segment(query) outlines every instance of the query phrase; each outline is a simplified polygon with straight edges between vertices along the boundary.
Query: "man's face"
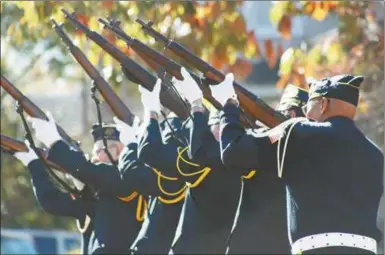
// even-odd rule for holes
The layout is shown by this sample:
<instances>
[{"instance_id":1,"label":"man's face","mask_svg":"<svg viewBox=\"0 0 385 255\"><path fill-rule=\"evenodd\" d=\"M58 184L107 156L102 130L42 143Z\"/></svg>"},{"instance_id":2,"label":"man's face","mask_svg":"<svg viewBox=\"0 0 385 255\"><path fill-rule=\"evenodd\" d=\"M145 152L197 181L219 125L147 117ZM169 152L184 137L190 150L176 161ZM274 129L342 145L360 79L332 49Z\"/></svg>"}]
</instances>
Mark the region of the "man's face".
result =
<instances>
[{"instance_id":1,"label":"man's face","mask_svg":"<svg viewBox=\"0 0 385 255\"><path fill-rule=\"evenodd\" d=\"M316 97L318 98L314 98L308 101L306 107L306 118L319 122L323 120L324 119L324 115L326 111L328 101L326 98L322 97Z\"/></svg>"},{"instance_id":2,"label":"man's face","mask_svg":"<svg viewBox=\"0 0 385 255\"><path fill-rule=\"evenodd\" d=\"M100 140L96 142L95 141L93 148L92 162L106 163L110 163L109 157L108 156L104 150L103 142ZM118 160L120 153L124 147L120 142L116 141L107 140L107 148L111 155L114 161Z\"/></svg>"}]
</instances>

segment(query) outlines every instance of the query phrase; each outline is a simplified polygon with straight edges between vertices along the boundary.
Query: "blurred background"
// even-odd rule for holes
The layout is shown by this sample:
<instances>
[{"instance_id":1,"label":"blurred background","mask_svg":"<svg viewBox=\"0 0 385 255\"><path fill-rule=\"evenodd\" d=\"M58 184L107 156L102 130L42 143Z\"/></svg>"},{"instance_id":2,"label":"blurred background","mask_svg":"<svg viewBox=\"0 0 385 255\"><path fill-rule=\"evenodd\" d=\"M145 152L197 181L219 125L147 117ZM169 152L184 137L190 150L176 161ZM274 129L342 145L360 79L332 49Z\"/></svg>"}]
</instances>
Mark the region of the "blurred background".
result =
<instances>
[{"instance_id":1,"label":"blurred background","mask_svg":"<svg viewBox=\"0 0 385 255\"><path fill-rule=\"evenodd\" d=\"M366 135L384 149L384 1L231 1L202 1L166 2L144 1L127 2L107 1L90 2L42 1L1 1L1 74L5 76L42 109L51 111L56 120L74 139L79 140L84 151L91 151L92 138L89 133L91 125L97 121L95 106L90 96L91 81L78 63L74 60L52 28L49 18L53 17L59 22L65 22L60 8L76 12L77 17L90 28L102 34L112 43L116 45L129 56L150 70L124 43L102 28L97 18L112 17L121 21L123 31L164 53L164 48L142 32L139 24L134 21L136 17L153 21L155 29L164 35L177 41L223 72L233 72L239 82L272 106L278 102L283 88L289 83L307 88L306 79L345 73L359 74L365 77L356 121ZM41 210L34 198L28 171L10 155L1 152L1 254L61 254L78 252L80 238L73 219L52 216ZM119 64L72 26L65 25L66 31L135 114L141 116L142 110L137 86L126 79L122 73ZM1 89L1 134L23 140L24 132L20 119L15 110L15 102L5 91ZM113 117L107 105L101 103L103 120L108 123ZM193 70L185 61L166 51L167 56ZM378 221L379 227L384 230L383 203ZM383 243L378 250L383 254Z\"/></svg>"}]
</instances>

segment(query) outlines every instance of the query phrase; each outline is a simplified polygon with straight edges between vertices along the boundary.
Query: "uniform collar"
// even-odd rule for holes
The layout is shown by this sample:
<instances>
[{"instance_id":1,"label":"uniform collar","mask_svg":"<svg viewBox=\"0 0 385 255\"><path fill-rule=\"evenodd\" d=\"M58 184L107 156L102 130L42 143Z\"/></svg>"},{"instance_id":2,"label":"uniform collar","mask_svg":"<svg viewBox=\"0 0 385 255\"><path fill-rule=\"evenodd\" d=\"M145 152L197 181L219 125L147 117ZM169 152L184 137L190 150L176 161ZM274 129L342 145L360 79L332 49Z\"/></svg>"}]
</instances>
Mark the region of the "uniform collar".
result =
<instances>
[{"instance_id":1,"label":"uniform collar","mask_svg":"<svg viewBox=\"0 0 385 255\"><path fill-rule=\"evenodd\" d=\"M355 121L350 118L343 116L333 116L335 117L331 117L325 120L325 122L350 122L355 123L353 122Z\"/></svg>"}]
</instances>

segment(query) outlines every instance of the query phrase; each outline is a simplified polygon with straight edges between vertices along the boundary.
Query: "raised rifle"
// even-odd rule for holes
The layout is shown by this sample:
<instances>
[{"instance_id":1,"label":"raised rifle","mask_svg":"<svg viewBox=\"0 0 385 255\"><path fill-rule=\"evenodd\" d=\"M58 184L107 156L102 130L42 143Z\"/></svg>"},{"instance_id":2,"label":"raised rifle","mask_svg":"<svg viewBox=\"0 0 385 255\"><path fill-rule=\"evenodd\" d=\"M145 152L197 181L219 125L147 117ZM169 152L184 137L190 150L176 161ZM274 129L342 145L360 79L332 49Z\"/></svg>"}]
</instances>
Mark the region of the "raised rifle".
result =
<instances>
[{"instance_id":1,"label":"raised rifle","mask_svg":"<svg viewBox=\"0 0 385 255\"><path fill-rule=\"evenodd\" d=\"M8 153L25 152L29 151L28 150L28 149L24 142L18 140L8 136L1 134L0 143L2 150ZM37 150L45 161L46 164L54 169L58 170L64 173L65 173L69 172L65 170L65 169L58 165L48 160L47 159L47 154L44 150L40 149Z\"/></svg>"},{"instance_id":2,"label":"raised rifle","mask_svg":"<svg viewBox=\"0 0 385 255\"><path fill-rule=\"evenodd\" d=\"M153 37L155 40L163 43L167 49L170 49L173 53L182 58L199 70L209 79L218 82L222 82L226 75L200 58L177 42L166 37L152 28L153 23L151 21L147 23L139 19L135 21L142 25L142 30L147 34ZM240 105L253 119L253 121L259 120L269 127L274 127L287 119L286 117L269 106L265 102L242 86L235 81L234 82L234 88L238 96Z\"/></svg>"},{"instance_id":3,"label":"raised rifle","mask_svg":"<svg viewBox=\"0 0 385 255\"><path fill-rule=\"evenodd\" d=\"M137 81L134 83L139 83L151 92L156 82L157 78L150 73L145 69L127 56L119 49L115 46L110 43L101 35L96 32L91 30L77 19L74 14L71 14L67 11L65 9L61 9L65 16L69 21L79 29L84 32L85 35L99 46L121 64L124 73L128 79L132 78ZM162 82L162 89L160 95L161 104L177 114L180 118L187 118L189 115L189 109L187 109L185 103L178 97L172 94L172 91L168 85Z\"/></svg>"},{"instance_id":4,"label":"raised rifle","mask_svg":"<svg viewBox=\"0 0 385 255\"><path fill-rule=\"evenodd\" d=\"M133 123L134 115L127 107L124 103L116 94L111 87L101 75L98 71L91 63L82 51L72 42L68 36L63 30L62 25L58 25L54 19L51 19L54 28L56 32L64 43L66 44L68 49L72 55L85 71L92 80L94 85L99 91L107 103L110 107L112 111L116 116L127 124L131 126Z\"/></svg>"},{"instance_id":5,"label":"raised rifle","mask_svg":"<svg viewBox=\"0 0 385 255\"><path fill-rule=\"evenodd\" d=\"M140 41L128 35L119 27L120 23L119 21L115 21L111 19L109 21L99 18L98 21L102 23L104 27L112 31L115 35L126 43L127 47L131 48L152 68L157 72L167 71L171 75L180 80L183 80L183 75L182 77L181 70L182 66L159 52L146 45ZM222 106L212 97L211 92L208 86L204 86L200 77L190 71L190 74L200 87L202 91L205 98L214 106L218 109Z\"/></svg>"},{"instance_id":6,"label":"raised rifle","mask_svg":"<svg viewBox=\"0 0 385 255\"><path fill-rule=\"evenodd\" d=\"M32 117L41 119L49 121L48 120L48 118L46 114L27 97L21 92L7 79L2 75L1 77L1 81L0 83L2 88L6 90L20 105L23 109L26 112ZM58 132L65 142L74 148L79 151L82 151L80 147L78 142L74 140L58 125L57 126Z\"/></svg>"}]
</instances>

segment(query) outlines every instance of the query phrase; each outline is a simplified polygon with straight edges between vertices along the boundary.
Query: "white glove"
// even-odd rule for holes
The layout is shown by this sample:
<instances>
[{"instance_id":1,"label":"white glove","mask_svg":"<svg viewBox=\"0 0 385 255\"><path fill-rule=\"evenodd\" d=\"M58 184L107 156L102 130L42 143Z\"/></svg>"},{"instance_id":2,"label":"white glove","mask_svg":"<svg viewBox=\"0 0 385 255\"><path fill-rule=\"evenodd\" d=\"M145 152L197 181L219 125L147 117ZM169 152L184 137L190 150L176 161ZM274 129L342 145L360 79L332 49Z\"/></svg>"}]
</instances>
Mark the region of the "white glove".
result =
<instances>
[{"instance_id":1,"label":"white glove","mask_svg":"<svg viewBox=\"0 0 385 255\"><path fill-rule=\"evenodd\" d=\"M202 100L203 98L203 94L200 88L196 82L191 76L189 72L188 73L184 67L181 68L181 73L183 77L183 81L173 78L172 81L176 88L179 93L191 104L195 102L198 100Z\"/></svg>"},{"instance_id":2,"label":"white glove","mask_svg":"<svg viewBox=\"0 0 385 255\"><path fill-rule=\"evenodd\" d=\"M25 140L25 143L28 149L28 152L17 152L13 154L14 156L15 157L23 163L23 165L27 167L30 162L34 160L38 159L38 157L34 150L31 148L29 143L28 140Z\"/></svg>"},{"instance_id":3,"label":"white glove","mask_svg":"<svg viewBox=\"0 0 385 255\"><path fill-rule=\"evenodd\" d=\"M139 124L139 119L136 115L133 122L133 125L131 126L122 121L116 117L113 118L113 119L116 124L116 129L120 132L119 139L123 145L126 145L132 142L136 141L135 133L137 132Z\"/></svg>"},{"instance_id":4,"label":"white glove","mask_svg":"<svg viewBox=\"0 0 385 255\"><path fill-rule=\"evenodd\" d=\"M32 128L35 129L35 135L37 139L38 140L44 144L49 149L51 145L60 140L62 140L61 136L59 135L55 121L52 116L50 112L47 112L46 114L48 118L48 121L36 118L32 118L28 117L28 119L32 124Z\"/></svg>"},{"instance_id":5,"label":"white glove","mask_svg":"<svg viewBox=\"0 0 385 255\"><path fill-rule=\"evenodd\" d=\"M141 86L139 86L139 90L141 94L141 100L144 107L145 112L150 112L152 111L157 113L160 114L161 108L160 97L161 83L161 79L158 78L155 85L153 89L153 91L150 91L145 88Z\"/></svg>"},{"instance_id":6,"label":"white glove","mask_svg":"<svg viewBox=\"0 0 385 255\"><path fill-rule=\"evenodd\" d=\"M212 93L212 95L223 107L229 99L233 99L237 101L237 96L233 86L234 76L232 73L228 73L222 82L216 85L210 85L210 89Z\"/></svg>"}]
</instances>

